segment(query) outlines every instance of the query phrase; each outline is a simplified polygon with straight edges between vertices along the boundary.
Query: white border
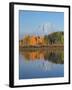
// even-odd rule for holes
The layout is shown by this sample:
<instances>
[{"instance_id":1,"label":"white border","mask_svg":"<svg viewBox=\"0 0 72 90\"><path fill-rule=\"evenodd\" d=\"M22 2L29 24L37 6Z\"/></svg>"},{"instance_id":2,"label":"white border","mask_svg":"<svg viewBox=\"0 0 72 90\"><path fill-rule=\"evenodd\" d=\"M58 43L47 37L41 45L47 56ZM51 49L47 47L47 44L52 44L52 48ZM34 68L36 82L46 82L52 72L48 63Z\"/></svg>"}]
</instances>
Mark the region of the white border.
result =
<instances>
[{"instance_id":1,"label":"white border","mask_svg":"<svg viewBox=\"0 0 72 90\"><path fill-rule=\"evenodd\" d=\"M50 83L48 84L55 83L59 83L68 82L68 75L69 65L68 61L69 63L68 58L69 58L68 53L69 53L68 50L68 37L69 39L68 34L68 26L69 28L68 23L69 23L68 20L68 16L69 18L68 13L68 8L66 8L60 7L62 8L56 7L58 8L54 7L51 7L37 6L21 5L14 5L14 86L21 85L27 85L42 84L46 84ZM64 12L64 77L56 78L51 78L37 79L29 79L19 80L19 10L27 10L42 11L49 11L60 12Z\"/></svg>"}]
</instances>

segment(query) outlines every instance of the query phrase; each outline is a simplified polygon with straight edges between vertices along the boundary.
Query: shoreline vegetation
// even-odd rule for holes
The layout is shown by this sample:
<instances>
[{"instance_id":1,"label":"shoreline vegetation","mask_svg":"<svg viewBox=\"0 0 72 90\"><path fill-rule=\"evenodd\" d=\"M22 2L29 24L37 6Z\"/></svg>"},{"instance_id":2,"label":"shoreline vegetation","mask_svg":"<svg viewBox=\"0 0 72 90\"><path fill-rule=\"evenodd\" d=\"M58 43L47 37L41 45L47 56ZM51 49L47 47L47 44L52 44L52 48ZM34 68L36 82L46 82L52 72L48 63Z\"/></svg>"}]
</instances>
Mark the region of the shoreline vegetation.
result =
<instances>
[{"instance_id":1,"label":"shoreline vegetation","mask_svg":"<svg viewBox=\"0 0 72 90\"><path fill-rule=\"evenodd\" d=\"M37 45L33 46L29 45L24 46L20 46L21 49L21 47L24 48L36 48L47 47L47 48L50 47L64 47L64 45L62 44L55 44L51 45Z\"/></svg>"},{"instance_id":2,"label":"shoreline vegetation","mask_svg":"<svg viewBox=\"0 0 72 90\"><path fill-rule=\"evenodd\" d=\"M54 32L48 35L39 35L41 36L37 35L39 36L31 35L33 36L27 35L25 35L23 39L19 40L19 47L21 48L25 48L23 49L27 48L30 49L31 48L35 49L33 48L64 48L64 32Z\"/></svg>"},{"instance_id":3,"label":"shoreline vegetation","mask_svg":"<svg viewBox=\"0 0 72 90\"><path fill-rule=\"evenodd\" d=\"M29 36L31 35L25 35L23 39L19 40L19 50L21 54L25 59L26 60L28 61L33 60L47 60L54 63L59 64L64 64L64 32L54 32L48 35L40 35L34 36L36 35Z\"/></svg>"},{"instance_id":4,"label":"shoreline vegetation","mask_svg":"<svg viewBox=\"0 0 72 90\"><path fill-rule=\"evenodd\" d=\"M24 51L45 51L43 50L50 51L54 51L52 52L59 51L63 51L64 49L64 45L49 45L47 46L29 46L19 47L19 51L23 52Z\"/></svg>"},{"instance_id":5,"label":"shoreline vegetation","mask_svg":"<svg viewBox=\"0 0 72 90\"><path fill-rule=\"evenodd\" d=\"M23 52L24 51L40 51L44 50L49 51L63 51L64 50L64 46L63 45L61 46L55 46L51 45L53 46L38 46L40 47L32 46L28 46L24 47L26 46L22 47L19 47L19 51Z\"/></svg>"}]
</instances>

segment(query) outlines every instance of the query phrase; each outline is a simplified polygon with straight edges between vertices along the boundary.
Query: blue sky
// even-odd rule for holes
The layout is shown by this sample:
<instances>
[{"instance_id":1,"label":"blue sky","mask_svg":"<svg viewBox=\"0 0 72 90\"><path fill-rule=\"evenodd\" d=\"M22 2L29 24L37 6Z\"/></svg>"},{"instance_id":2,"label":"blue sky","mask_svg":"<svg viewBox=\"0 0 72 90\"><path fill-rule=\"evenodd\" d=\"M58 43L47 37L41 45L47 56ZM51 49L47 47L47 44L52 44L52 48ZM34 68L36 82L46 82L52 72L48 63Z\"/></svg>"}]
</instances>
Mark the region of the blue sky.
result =
<instances>
[{"instance_id":1,"label":"blue sky","mask_svg":"<svg viewBox=\"0 0 72 90\"><path fill-rule=\"evenodd\" d=\"M43 32L43 28L42 30L43 24L45 28L45 33L48 34L50 32L54 32L55 30L59 31L63 31L64 25L64 13L62 12L52 12L38 11L32 11L20 10L19 13L19 27L20 31L19 29L20 37L21 38L26 34L32 34L39 33Z\"/></svg>"}]
</instances>

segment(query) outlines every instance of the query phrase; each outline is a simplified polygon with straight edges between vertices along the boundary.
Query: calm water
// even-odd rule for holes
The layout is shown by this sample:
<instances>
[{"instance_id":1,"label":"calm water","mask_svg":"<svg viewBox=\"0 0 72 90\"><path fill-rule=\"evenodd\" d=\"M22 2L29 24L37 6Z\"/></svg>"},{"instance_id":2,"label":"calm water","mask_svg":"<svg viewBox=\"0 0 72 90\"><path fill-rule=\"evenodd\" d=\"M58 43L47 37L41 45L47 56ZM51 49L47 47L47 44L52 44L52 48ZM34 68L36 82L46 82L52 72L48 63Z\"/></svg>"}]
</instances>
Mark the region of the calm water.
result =
<instances>
[{"instance_id":1,"label":"calm water","mask_svg":"<svg viewBox=\"0 0 72 90\"><path fill-rule=\"evenodd\" d=\"M24 49L26 50L20 50L19 61L19 79L25 79L40 78L46 78L59 77L63 77L64 75L64 51L62 50L56 50L42 49L28 50Z\"/></svg>"}]
</instances>

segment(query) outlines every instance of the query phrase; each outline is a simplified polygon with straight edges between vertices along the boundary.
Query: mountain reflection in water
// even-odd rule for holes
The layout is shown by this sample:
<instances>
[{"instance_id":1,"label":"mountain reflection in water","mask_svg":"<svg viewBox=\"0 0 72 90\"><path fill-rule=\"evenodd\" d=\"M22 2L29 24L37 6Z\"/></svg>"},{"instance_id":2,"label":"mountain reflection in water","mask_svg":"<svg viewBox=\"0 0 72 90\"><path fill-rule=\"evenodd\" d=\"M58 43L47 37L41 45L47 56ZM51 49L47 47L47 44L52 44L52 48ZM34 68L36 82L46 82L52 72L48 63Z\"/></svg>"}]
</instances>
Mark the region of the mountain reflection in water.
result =
<instances>
[{"instance_id":1,"label":"mountain reflection in water","mask_svg":"<svg viewBox=\"0 0 72 90\"><path fill-rule=\"evenodd\" d=\"M55 50L51 49L47 50L49 49L29 49L31 50L26 49L22 49L21 51L20 49L20 58L19 63L20 61L19 70L19 79L24 79L39 78L54 77L63 77L64 75L64 50L62 49L53 49Z\"/></svg>"}]
</instances>

